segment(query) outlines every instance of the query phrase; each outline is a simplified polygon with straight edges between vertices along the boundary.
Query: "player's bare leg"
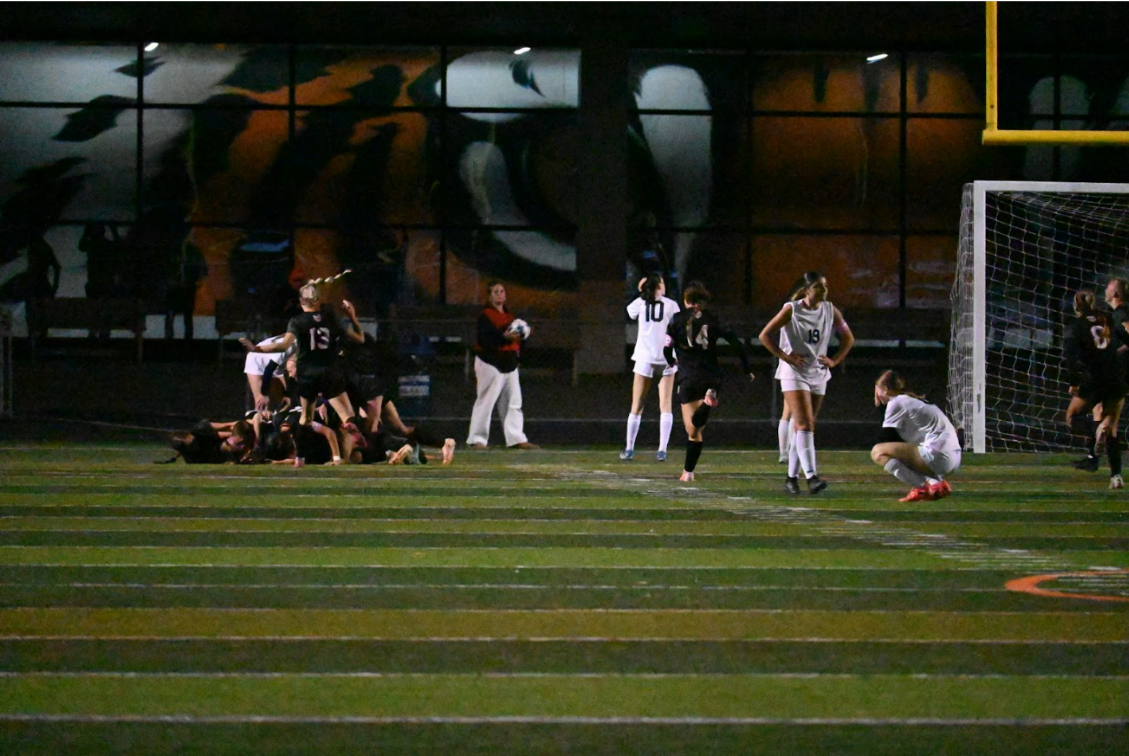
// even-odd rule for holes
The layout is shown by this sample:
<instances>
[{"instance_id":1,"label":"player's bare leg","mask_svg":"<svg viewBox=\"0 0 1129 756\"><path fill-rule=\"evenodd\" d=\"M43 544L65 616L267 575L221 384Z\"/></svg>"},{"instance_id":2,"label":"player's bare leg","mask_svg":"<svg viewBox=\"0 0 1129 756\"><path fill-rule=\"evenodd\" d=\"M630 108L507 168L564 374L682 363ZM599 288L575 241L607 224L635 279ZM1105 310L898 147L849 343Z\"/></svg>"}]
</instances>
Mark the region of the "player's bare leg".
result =
<instances>
[{"instance_id":1,"label":"player's bare leg","mask_svg":"<svg viewBox=\"0 0 1129 756\"><path fill-rule=\"evenodd\" d=\"M456 443L453 438L446 438L442 448L442 465L449 465L453 460Z\"/></svg>"}]
</instances>

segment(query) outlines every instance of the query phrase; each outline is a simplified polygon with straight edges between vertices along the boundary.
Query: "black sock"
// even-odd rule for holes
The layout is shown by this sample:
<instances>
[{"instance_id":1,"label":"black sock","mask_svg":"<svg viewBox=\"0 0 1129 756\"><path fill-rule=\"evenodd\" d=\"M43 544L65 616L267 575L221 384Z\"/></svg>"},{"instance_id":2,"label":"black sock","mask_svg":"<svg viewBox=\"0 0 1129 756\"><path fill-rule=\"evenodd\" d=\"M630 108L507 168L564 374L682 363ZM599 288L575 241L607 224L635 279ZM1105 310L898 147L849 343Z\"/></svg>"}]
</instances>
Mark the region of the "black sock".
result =
<instances>
[{"instance_id":1,"label":"black sock","mask_svg":"<svg viewBox=\"0 0 1129 756\"><path fill-rule=\"evenodd\" d=\"M688 441L684 469L687 472L693 472L701 455L704 443L700 441Z\"/></svg>"},{"instance_id":2,"label":"black sock","mask_svg":"<svg viewBox=\"0 0 1129 756\"><path fill-rule=\"evenodd\" d=\"M711 407L703 402L694 412L691 419L692 424L697 428L700 428L705 426L709 418Z\"/></svg>"},{"instance_id":3,"label":"black sock","mask_svg":"<svg viewBox=\"0 0 1129 756\"><path fill-rule=\"evenodd\" d=\"M1086 441L1088 450L1086 454L1090 457L1096 457L1095 448L1098 423L1091 418L1087 418L1085 425L1087 429Z\"/></svg>"},{"instance_id":4,"label":"black sock","mask_svg":"<svg viewBox=\"0 0 1129 756\"><path fill-rule=\"evenodd\" d=\"M1122 471L1122 444L1121 440L1117 435L1113 435L1107 442L1107 453L1110 465L1111 475L1120 475Z\"/></svg>"}]
</instances>

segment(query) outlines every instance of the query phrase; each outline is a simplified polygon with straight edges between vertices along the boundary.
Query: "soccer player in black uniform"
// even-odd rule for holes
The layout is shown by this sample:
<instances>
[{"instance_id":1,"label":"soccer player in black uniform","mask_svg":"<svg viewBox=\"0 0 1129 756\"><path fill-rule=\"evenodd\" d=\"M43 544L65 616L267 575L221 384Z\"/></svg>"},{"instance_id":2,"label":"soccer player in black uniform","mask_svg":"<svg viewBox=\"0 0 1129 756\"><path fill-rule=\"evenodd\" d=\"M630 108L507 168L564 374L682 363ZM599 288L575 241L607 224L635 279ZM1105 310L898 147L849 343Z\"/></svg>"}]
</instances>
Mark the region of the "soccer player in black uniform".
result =
<instances>
[{"instance_id":1,"label":"soccer player in black uniform","mask_svg":"<svg viewBox=\"0 0 1129 756\"><path fill-rule=\"evenodd\" d=\"M668 326L666 344L663 351L667 365L678 365L676 393L681 405L682 415L688 436L688 442L684 467L680 480L686 482L694 480L694 471L703 447L702 430L707 422L711 408L719 404L717 393L722 381L722 374L717 359L717 341L722 337L738 354L744 371L752 379L756 378L749 368L748 357L745 346L730 329L723 324L715 313L706 309L711 296L704 285L695 281L686 286L683 296L685 309L675 315Z\"/></svg>"},{"instance_id":2,"label":"soccer player in black uniform","mask_svg":"<svg viewBox=\"0 0 1129 756\"><path fill-rule=\"evenodd\" d=\"M1084 412L1095 403L1101 403L1101 420L1095 434L1095 453L1098 457L1107 449L1111 472L1110 489L1121 489L1124 485L1121 470L1121 441L1118 435L1118 423L1125 396L1129 389L1126 385L1111 326L1111 317L1095 309L1095 297L1092 291L1080 290L1073 296L1075 317L1068 322L1064 347L1071 399L1066 412L1066 421L1069 426L1077 414Z\"/></svg>"},{"instance_id":3,"label":"soccer player in black uniform","mask_svg":"<svg viewBox=\"0 0 1129 756\"><path fill-rule=\"evenodd\" d=\"M330 306L321 304L318 288L313 284L307 284L299 290L299 302L302 312L292 318L282 339L264 346L256 345L246 339L239 340L251 352L281 352L296 344L297 370L296 380L302 407L300 424L306 425L311 422L316 400L319 394L324 395L338 416L345 419L344 430L359 437L359 428L353 407L346 392L346 372L339 359L344 338L361 344L365 338L352 304L347 301L342 301L342 307L353 327L348 329L342 325ZM338 465L342 460L339 456L332 461ZM304 458L300 448L297 460Z\"/></svg>"}]
</instances>

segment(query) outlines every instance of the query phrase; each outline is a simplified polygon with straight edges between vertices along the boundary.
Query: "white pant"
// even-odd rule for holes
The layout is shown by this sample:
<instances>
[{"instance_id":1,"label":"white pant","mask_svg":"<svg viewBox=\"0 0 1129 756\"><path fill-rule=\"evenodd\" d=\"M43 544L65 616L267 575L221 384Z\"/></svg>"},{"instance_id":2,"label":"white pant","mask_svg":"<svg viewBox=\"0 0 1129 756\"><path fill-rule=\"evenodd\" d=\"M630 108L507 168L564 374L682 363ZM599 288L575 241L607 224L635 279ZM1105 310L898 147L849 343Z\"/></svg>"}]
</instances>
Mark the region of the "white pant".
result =
<instances>
[{"instance_id":1,"label":"white pant","mask_svg":"<svg viewBox=\"0 0 1129 756\"><path fill-rule=\"evenodd\" d=\"M506 445L511 446L528 441L523 430L522 396L517 368L509 373L503 373L476 356L474 364L477 388L477 397L473 408L467 445L487 444L492 410L497 406L502 421Z\"/></svg>"}]
</instances>

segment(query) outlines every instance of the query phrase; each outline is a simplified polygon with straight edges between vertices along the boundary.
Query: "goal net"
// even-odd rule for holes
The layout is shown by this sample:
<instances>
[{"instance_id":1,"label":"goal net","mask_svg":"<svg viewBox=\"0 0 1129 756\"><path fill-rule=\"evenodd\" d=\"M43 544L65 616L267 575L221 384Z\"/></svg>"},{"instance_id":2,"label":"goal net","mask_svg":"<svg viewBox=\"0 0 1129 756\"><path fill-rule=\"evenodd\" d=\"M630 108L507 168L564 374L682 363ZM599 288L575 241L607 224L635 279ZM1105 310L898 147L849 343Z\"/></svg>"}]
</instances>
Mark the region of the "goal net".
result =
<instances>
[{"instance_id":1,"label":"goal net","mask_svg":"<svg viewBox=\"0 0 1129 756\"><path fill-rule=\"evenodd\" d=\"M1063 420L1068 397L1063 352L1063 325L1072 314L1072 293L1081 288L1092 289L1100 303L1110 278L1129 277L1129 184L1079 184L1020 182L977 182L964 186L957 267L952 294L952 319L949 370L949 407L956 425L964 430L966 448L975 451L1062 451L1078 444Z\"/></svg>"}]
</instances>

